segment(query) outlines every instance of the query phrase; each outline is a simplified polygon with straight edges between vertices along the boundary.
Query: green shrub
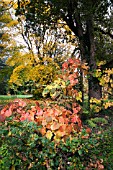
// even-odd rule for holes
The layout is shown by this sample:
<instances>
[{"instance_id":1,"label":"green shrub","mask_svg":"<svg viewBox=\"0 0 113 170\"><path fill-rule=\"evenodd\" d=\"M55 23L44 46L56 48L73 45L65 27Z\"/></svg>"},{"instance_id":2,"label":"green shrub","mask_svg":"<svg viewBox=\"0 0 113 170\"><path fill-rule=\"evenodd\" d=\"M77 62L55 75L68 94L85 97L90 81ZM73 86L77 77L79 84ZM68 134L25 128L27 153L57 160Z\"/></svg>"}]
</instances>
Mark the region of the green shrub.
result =
<instances>
[{"instance_id":1,"label":"green shrub","mask_svg":"<svg viewBox=\"0 0 113 170\"><path fill-rule=\"evenodd\" d=\"M111 138L111 133L109 138L107 137L108 133L104 135L98 135L85 133L87 131L83 129L80 133L75 133L75 136L73 138L69 138L64 142L60 141L58 144L53 141L49 140L46 138L41 136L38 129L40 128L35 123L26 121L20 122L14 121L13 122L11 116L5 123L1 123L1 127L0 136L1 134L0 144L1 148L0 149L1 158L0 163L0 170L18 169L23 170L29 169L34 170L38 169L41 170L51 170L55 169L66 170L74 170L72 169L81 170L85 170L87 166L93 169L94 165L98 170L98 166L103 166L104 163L106 168L108 165L107 163L113 158L113 152L109 148L112 147L111 143L112 139ZM112 163L113 162L109 163L109 169L113 167ZM108 146L107 144L108 141Z\"/></svg>"},{"instance_id":2,"label":"green shrub","mask_svg":"<svg viewBox=\"0 0 113 170\"><path fill-rule=\"evenodd\" d=\"M88 120L87 121L88 125L92 128L94 128L98 126L99 125L107 125L108 123L108 122L105 118L101 118L97 117L96 118L92 118Z\"/></svg>"},{"instance_id":3,"label":"green shrub","mask_svg":"<svg viewBox=\"0 0 113 170\"><path fill-rule=\"evenodd\" d=\"M73 167L82 167L83 169L83 165L80 158L84 149L82 147L81 149L81 144L82 138L79 137L82 135L76 137L71 140L72 141L68 140L64 143L62 142L58 145L51 141L51 142L46 138L41 136L39 132L36 124L32 122L26 122L28 121L20 122L13 121L11 119L5 124L2 123L1 135L1 139L0 143L1 147L0 151L1 155L1 165L0 169L3 170L8 170L11 168L20 169L24 170L25 169L42 169L40 170L47 169L58 169L58 167L67 169L73 169Z\"/></svg>"}]
</instances>

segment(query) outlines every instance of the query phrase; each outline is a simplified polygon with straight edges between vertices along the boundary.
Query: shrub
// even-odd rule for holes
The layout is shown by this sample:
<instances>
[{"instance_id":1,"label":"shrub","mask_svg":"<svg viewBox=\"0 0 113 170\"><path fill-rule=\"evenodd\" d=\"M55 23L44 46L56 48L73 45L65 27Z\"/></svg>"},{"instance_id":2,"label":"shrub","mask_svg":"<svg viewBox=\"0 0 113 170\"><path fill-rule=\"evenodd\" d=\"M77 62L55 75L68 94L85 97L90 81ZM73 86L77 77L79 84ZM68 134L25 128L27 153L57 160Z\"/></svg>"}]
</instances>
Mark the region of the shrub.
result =
<instances>
[{"instance_id":1,"label":"shrub","mask_svg":"<svg viewBox=\"0 0 113 170\"><path fill-rule=\"evenodd\" d=\"M60 141L58 145L53 141L50 142L50 140L42 136L39 131L40 127L36 127L38 126L33 122L24 121L22 122L13 121L12 116L5 121L5 125L3 122L2 124L0 133L1 137L0 144L1 146L0 151L1 155L0 168L1 170L18 169L24 169L22 170L29 169L33 170L38 169L40 170L45 169L51 170L54 169L59 169L63 170L64 169L71 170L76 168L77 170L81 170L85 169L85 166L86 168L89 161L90 163L90 158L89 151L94 148L97 143L97 140L90 139L88 138L89 134L84 130L83 130L79 133L75 133L73 138L69 138L64 142Z\"/></svg>"},{"instance_id":2,"label":"shrub","mask_svg":"<svg viewBox=\"0 0 113 170\"><path fill-rule=\"evenodd\" d=\"M47 106L44 106L44 108L40 108L39 104L37 101L35 106L31 106L30 110L29 108L28 110L27 105L24 101L20 100L16 100L12 103L5 107L1 112L1 119L5 119L5 117L9 117L13 114L14 115L14 119L18 121L23 121L27 119L27 120L36 122L41 127L40 131L42 135L46 136L47 138L59 141L62 139L63 140L69 136L73 136L73 134L76 130L77 132L81 131L82 125L82 123L79 114L81 110L81 108L79 104L78 105L78 100L81 100L81 93L76 90L75 88L77 87L79 74L78 75L77 69L82 66L80 66L80 61L77 59L68 59L68 61L63 64L62 67L62 74L59 74L57 79L53 84L46 87L43 92L43 95L47 95L49 91L52 98L56 100L56 104L51 105ZM48 89L49 87L50 91Z\"/></svg>"},{"instance_id":3,"label":"shrub","mask_svg":"<svg viewBox=\"0 0 113 170\"><path fill-rule=\"evenodd\" d=\"M62 106L56 105L58 104L46 106L43 108L40 107L38 102L34 103L35 104L29 103L28 103L20 99L15 99L15 100L4 107L1 111L0 118L2 122L8 117L13 116L13 121L17 121L18 122L26 120L35 122L38 126L41 126L40 129L41 134L49 139L51 139L59 141L62 139L63 140L69 136L72 136L75 131L77 131L77 132L81 131L82 125L82 123L78 114L80 110L80 107L75 103L73 103L72 107L72 111L66 109Z\"/></svg>"},{"instance_id":4,"label":"shrub","mask_svg":"<svg viewBox=\"0 0 113 170\"><path fill-rule=\"evenodd\" d=\"M25 121L21 122L13 121L12 117L6 119L5 123L1 123L0 132L1 137L0 142L0 154L1 152L0 169L2 170L17 169L24 170L29 169L33 170L37 169L41 170L43 169L48 170L59 169L64 170L64 169L68 170L72 170L74 169L78 170L95 169L100 170L105 169L103 168L112 170L113 166L112 161L113 158L112 145L113 140L112 135L112 131L106 131L105 134L101 133L100 134L90 133L91 131L88 129L82 129L80 133L75 132L72 138L67 138L65 142L61 141L57 144L55 141L51 141L45 137L41 135L40 130L40 126L38 126L33 122Z\"/></svg>"},{"instance_id":5,"label":"shrub","mask_svg":"<svg viewBox=\"0 0 113 170\"><path fill-rule=\"evenodd\" d=\"M53 61L52 60L50 61L45 61L37 63L35 66L31 64L24 65L20 65L14 68L13 72L10 77L9 84L9 88L12 93L19 94L33 94L35 98L42 97L42 92L45 86L46 85L50 84L55 78L57 73L59 69L58 65ZM44 64L47 62L49 64Z\"/></svg>"}]
</instances>

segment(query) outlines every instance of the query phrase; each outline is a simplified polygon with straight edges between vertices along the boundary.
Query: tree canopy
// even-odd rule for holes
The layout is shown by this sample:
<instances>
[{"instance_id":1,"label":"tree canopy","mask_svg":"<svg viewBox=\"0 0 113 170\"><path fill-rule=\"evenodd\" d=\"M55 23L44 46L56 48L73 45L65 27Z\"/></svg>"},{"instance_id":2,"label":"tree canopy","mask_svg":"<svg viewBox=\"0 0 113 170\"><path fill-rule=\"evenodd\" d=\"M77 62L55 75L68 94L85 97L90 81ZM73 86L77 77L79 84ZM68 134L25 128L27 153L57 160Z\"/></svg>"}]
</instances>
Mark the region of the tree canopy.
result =
<instances>
[{"instance_id":1,"label":"tree canopy","mask_svg":"<svg viewBox=\"0 0 113 170\"><path fill-rule=\"evenodd\" d=\"M87 1L83 0L68 0L60 1L62 0L47 1L41 0L37 1L31 0L33 1L24 1L18 0L18 6L16 11L16 15L21 16L25 16L25 31L27 34L28 30L31 30L36 34L40 34L41 30L39 26L37 25L43 25L43 30L46 30L51 27L51 28L55 28L55 24L57 23L59 19L65 21L65 22L78 39L79 41L79 46L81 58L81 60L87 62L89 66L90 77L89 78L89 98L94 97L99 99L102 96L101 89L99 82L96 78L91 75L93 75L93 71L97 68L97 60L100 60L104 58L106 61L106 56L108 52L106 51L105 55L102 55L103 51L101 53L101 50L102 38L100 42L99 41L99 36L101 35L106 42L110 42L113 43L112 22L111 23L112 17L112 13L113 3L112 1L104 0L96 0L98 1L90 0ZM109 61L113 60L111 56ZM101 56L105 56L103 58L99 57ZM99 44L97 47L98 42Z\"/></svg>"}]
</instances>

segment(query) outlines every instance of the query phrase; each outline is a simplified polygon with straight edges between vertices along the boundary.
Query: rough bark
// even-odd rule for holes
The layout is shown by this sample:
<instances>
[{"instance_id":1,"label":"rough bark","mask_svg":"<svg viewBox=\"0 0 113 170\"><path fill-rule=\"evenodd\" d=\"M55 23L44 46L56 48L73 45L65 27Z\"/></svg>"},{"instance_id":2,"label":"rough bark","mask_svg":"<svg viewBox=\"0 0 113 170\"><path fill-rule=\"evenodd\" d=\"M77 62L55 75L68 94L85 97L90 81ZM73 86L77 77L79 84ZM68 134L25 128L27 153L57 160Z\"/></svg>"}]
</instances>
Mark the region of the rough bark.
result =
<instances>
[{"instance_id":1,"label":"rough bark","mask_svg":"<svg viewBox=\"0 0 113 170\"><path fill-rule=\"evenodd\" d=\"M94 36L93 32L94 34L92 19L87 20L87 27L86 34L83 33L82 25L80 21L80 16L76 14L76 25L78 29L78 33L77 33L79 38L81 54L81 58L82 62L83 60L87 62L88 62L90 70L89 68L89 70L91 74L90 73L90 77L88 81L89 91L89 101L91 98L95 98L100 99L102 97L102 93L101 86L100 87L99 82L97 78L93 77L93 74L92 74L95 69L96 71L97 65L96 67L95 53L95 49ZM82 92L83 90L83 85L82 87ZM84 39L88 38L87 39L87 40Z\"/></svg>"},{"instance_id":2,"label":"rough bark","mask_svg":"<svg viewBox=\"0 0 113 170\"><path fill-rule=\"evenodd\" d=\"M88 19L90 20L87 20L87 29L88 33L89 45L89 64L90 70L89 68L90 73L90 77L88 81L89 85L89 99L93 98L100 99L102 97L102 93L101 86L100 87L98 79L93 76L93 71L97 69L97 67L95 57L95 48L94 35L94 31L93 27L92 18Z\"/></svg>"}]
</instances>

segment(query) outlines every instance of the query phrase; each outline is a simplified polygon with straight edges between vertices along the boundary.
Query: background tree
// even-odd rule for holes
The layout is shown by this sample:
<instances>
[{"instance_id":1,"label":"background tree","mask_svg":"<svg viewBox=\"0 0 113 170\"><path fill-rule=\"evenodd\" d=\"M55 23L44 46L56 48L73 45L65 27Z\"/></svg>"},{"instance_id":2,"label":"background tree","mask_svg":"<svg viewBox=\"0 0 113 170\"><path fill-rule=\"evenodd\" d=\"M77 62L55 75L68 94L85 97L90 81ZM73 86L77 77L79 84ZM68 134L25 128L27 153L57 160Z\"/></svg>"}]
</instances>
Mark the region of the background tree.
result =
<instances>
[{"instance_id":1,"label":"background tree","mask_svg":"<svg viewBox=\"0 0 113 170\"><path fill-rule=\"evenodd\" d=\"M73 50L78 47L78 41L76 37L71 31L69 27L67 25L63 20L59 20L55 23L47 26L42 23L35 23L35 25L28 25L26 21L26 19L23 15L18 17L20 22L21 28L20 28L23 39L25 42L29 51L31 52L34 57L34 64L38 63L37 62L37 61L42 60L43 57L47 57L53 58L53 60L60 64L68 57L71 56L72 52L74 52ZM34 20L33 22L35 22Z\"/></svg>"},{"instance_id":2,"label":"background tree","mask_svg":"<svg viewBox=\"0 0 113 170\"><path fill-rule=\"evenodd\" d=\"M7 30L8 30L8 27L5 26L10 22L11 22L11 18L9 14L6 11L5 13L6 7L7 7L5 3L0 1L0 29L1 27L0 32L0 94L6 94L7 92L7 87L8 89L7 83L9 78L12 71L12 70L11 66L10 69L5 63L6 59L9 55L10 51L10 46L9 48L10 41L11 43L10 37Z\"/></svg>"},{"instance_id":3,"label":"background tree","mask_svg":"<svg viewBox=\"0 0 113 170\"><path fill-rule=\"evenodd\" d=\"M14 68L14 69L9 81L10 88L13 89L14 92L19 93L23 93L30 92L36 93L41 94L42 91L44 87L42 86L46 85L51 82L57 73L58 67L59 65L61 67L63 61L69 57L73 53L75 48L78 46L76 38L67 25L63 20L58 20L54 25L54 27L52 26L47 27L47 29L44 28L44 25L37 23L36 27L36 31L34 28L30 27L25 27L25 22L26 24L25 17L23 16L19 16L19 19L20 23L16 25L16 26L19 31L20 35L22 35L23 39L25 42L27 46L25 47L28 49L28 53L24 53L16 51L13 55L8 58L6 63ZM76 45L75 42L75 38L76 40ZM29 72L29 74L26 73ZM32 75L35 74L34 76Z\"/></svg>"},{"instance_id":4,"label":"background tree","mask_svg":"<svg viewBox=\"0 0 113 170\"><path fill-rule=\"evenodd\" d=\"M1 63L0 72L0 94L4 94L8 93L9 89L9 87L8 82L12 73L14 68L15 68L15 65L12 64L12 65L7 62L6 64L7 59L15 58L20 56L21 52L17 52L23 50L24 46L18 43L17 38L19 35L19 33L17 29L18 21L12 16L14 15L12 11L11 7L16 4L12 3L11 5L9 1L6 1L2 0L4 1L0 1L0 29L1 27L0 34L0 59ZM18 61L16 58L15 62L17 63Z\"/></svg>"}]
</instances>

